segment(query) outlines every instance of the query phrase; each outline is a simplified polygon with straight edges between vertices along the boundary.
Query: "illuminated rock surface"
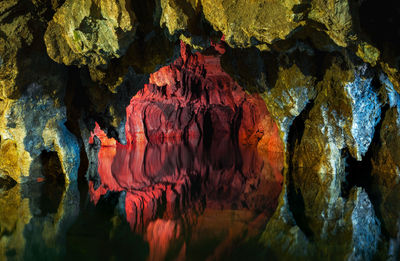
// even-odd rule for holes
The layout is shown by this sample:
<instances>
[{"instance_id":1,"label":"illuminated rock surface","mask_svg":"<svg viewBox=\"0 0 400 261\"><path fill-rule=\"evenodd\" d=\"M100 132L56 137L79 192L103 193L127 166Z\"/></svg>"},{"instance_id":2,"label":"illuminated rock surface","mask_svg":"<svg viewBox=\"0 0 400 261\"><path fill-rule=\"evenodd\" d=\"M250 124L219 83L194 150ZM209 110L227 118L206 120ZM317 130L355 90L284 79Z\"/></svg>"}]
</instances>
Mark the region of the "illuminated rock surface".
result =
<instances>
[{"instance_id":1,"label":"illuminated rock surface","mask_svg":"<svg viewBox=\"0 0 400 261\"><path fill-rule=\"evenodd\" d=\"M165 260L243 259L312 260L398 260L400 251L400 207L399 203L400 145L400 33L398 29L400 10L399 1L301 0L236 0L163 0L157 1L105 0L2 0L0 4L0 259L15 260Z\"/></svg>"}]
</instances>

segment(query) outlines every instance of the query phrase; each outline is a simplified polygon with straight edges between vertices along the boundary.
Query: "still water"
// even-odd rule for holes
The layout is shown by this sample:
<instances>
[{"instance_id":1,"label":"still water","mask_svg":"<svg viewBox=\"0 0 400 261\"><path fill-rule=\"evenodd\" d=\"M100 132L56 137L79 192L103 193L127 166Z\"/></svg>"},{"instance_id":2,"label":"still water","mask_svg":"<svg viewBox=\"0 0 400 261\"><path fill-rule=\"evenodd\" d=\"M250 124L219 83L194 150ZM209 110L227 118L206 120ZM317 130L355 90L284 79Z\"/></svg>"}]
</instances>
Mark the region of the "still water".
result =
<instances>
[{"instance_id":1,"label":"still water","mask_svg":"<svg viewBox=\"0 0 400 261\"><path fill-rule=\"evenodd\" d=\"M224 260L263 259L263 249L258 240L269 219L275 211L282 186L282 157L280 153L260 152L252 148L235 145L228 139L214 144L189 144L185 143L163 144L140 144L104 146L99 150L98 176L87 182L72 183L66 186L54 180L48 179L19 184L3 185L0 194L0 260Z\"/></svg>"}]
</instances>

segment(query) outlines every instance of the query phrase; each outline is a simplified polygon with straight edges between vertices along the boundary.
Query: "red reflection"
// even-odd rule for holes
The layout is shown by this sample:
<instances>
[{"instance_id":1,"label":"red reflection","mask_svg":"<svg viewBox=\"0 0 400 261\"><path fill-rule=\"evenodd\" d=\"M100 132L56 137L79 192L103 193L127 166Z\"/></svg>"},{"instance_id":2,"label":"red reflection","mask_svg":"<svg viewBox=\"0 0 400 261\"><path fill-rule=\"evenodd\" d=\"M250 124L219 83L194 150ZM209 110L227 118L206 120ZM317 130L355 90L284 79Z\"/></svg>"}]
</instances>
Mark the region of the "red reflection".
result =
<instances>
[{"instance_id":1,"label":"red reflection","mask_svg":"<svg viewBox=\"0 0 400 261\"><path fill-rule=\"evenodd\" d=\"M185 45L181 43L181 57L169 66L164 67L150 76L150 83L132 99L126 110L127 114L126 131L128 145L122 145L107 137L97 124L90 141L93 142L93 135L99 136L102 144L98 157L98 170L102 184L96 191L90 182L91 199L95 202L108 191L126 191L125 208L128 220L133 230L145 233L150 245L151 253L150 259L156 260L163 259L173 244L179 244L175 248L180 249L177 258L186 256L187 245L182 227L191 226L201 234L220 229L225 222L230 225L230 230L223 233L227 240L213 255L217 256L244 230L250 234L262 226L275 209L282 185L283 149L278 130L267 109L263 100L257 95L248 94L227 74L221 69L220 56L225 50L222 42L208 51L214 55L192 54Z\"/></svg>"}]
</instances>

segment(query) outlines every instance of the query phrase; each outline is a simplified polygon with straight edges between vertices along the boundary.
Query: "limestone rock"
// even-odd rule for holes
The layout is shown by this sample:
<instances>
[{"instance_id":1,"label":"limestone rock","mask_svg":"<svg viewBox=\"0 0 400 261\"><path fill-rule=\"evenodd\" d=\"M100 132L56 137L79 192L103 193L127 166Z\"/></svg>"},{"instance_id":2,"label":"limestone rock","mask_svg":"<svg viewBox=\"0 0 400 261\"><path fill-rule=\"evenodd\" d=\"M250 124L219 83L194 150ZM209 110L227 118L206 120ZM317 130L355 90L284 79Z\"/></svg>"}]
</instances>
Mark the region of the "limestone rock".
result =
<instances>
[{"instance_id":1,"label":"limestone rock","mask_svg":"<svg viewBox=\"0 0 400 261\"><path fill-rule=\"evenodd\" d=\"M251 95L246 94L222 69L219 63L220 55L217 51L214 55L191 54L189 49L182 42L182 55L172 65L165 67L150 75L150 82L145 88L132 98L131 103L127 108L127 115L126 132L128 143L138 140L146 140L150 142L157 140L186 140L190 138L205 137L208 132L215 138L222 137L222 134L237 138L239 143L258 145L268 151L282 151L281 142L277 136L278 132L262 100L257 94ZM219 51L223 52L223 46L215 46Z\"/></svg>"},{"instance_id":2,"label":"limestone rock","mask_svg":"<svg viewBox=\"0 0 400 261\"><path fill-rule=\"evenodd\" d=\"M375 66L380 57L380 53L378 49L368 43L362 42L358 45L358 48L356 54L361 58L362 58L364 62L369 63L373 66Z\"/></svg>"},{"instance_id":3,"label":"limestone rock","mask_svg":"<svg viewBox=\"0 0 400 261\"><path fill-rule=\"evenodd\" d=\"M266 0L262 1L251 1L241 0L233 2L222 0L213 1L203 0L201 2L205 19L212 25L215 30L222 32L225 37L225 41L232 47L248 47L260 43L272 43L278 40L285 39L298 27L304 24L303 21L306 9L306 1L297 0L275 1Z\"/></svg>"},{"instance_id":4,"label":"limestone rock","mask_svg":"<svg viewBox=\"0 0 400 261\"><path fill-rule=\"evenodd\" d=\"M227 138L213 140L209 146L193 140L186 144L169 140L162 142L145 143L139 140L127 145L122 145L106 137L105 133L97 126L92 135L92 142L98 136L102 144L98 156L98 171L101 182L98 188L94 188L94 183L90 182L90 192L93 202L98 202L101 196L110 191L126 191L126 196L124 204L127 219L132 228L140 232L152 221L157 218L156 213L161 210L165 218L174 218L186 209L190 214L190 209L197 209L199 203L198 198L205 196L208 205L217 208L235 206L240 209L250 206L272 214L272 210L274 210L282 179L280 172L282 167L280 153L269 152L265 154L260 154L251 148L245 147L238 148L231 139ZM200 183L204 190L199 194L195 191ZM220 197L224 199L220 201L214 200ZM121 174L115 177L113 173ZM209 154L216 155L210 158ZM161 206L166 206L163 211ZM279 156L274 158L275 154Z\"/></svg>"},{"instance_id":5,"label":"limestone rock","mask_svg":"<svg viewBox=\"0 0 400 261\"><path fill-rule=\"evenodd\" d=\"M182 41L192 46L192 48L199 50L204 50L210 46L210 39L218 38L218 35L213 31L211 27L206 21L202 12L202 5L201 1L195 0L184 1L166 0L162 0L159 7L161 10L160 24L161 28L166 28L171 38L175 39L178 38Z\"/></svg>"},{"instance_id":6,"label":"limestone rock","mask_svg":"<svg viewBox=\"0 0 400 261\"><path fill-rule=\"evenodd\" d=\"M400 151L400 134L399 130L400 122L400 95L394 89L393 85L385 74L381 73L380 79L386 93L387 101L387 105L383 108L382 120L380 124L380 132L376 138L376 142L373 146L371 161L372 161L372 170L371 174L372 178L372 195L376 198L381 200L376 201L377 206L381 219L383 232L392 239L396 239L400 231L398 226L399 214L399 197L397 192L400 186L399 173L400 175L400 157L398 152Z\"/></svg>"},{"instance_id":7,"label":"limestone rock","mask_svg":"<svg viewBox=\"0 0 400 261\"><path fill-rule=\"evenodd\" d=\"M2 33L0 39L0 54L2 62L0 69L0 85L2 89L0 96L0 151L1 155L0 170L0 176L8 176L20 183L34 171L35 162L40 161L40 156L43 151L58 151L65 174L72 179L76 179L76 173L79 162L79 150L76 139L66 128L64 124L67 120L66 111L63 101L67 81L65 67L56 64L47 57L43 41L43 36L48 17L57 6L56 2L51 3L38 1L29 2L17 1L7 1L3 4L12 4L7 8L3 9L0 18L0 29Z\"/></svg>"},{"instance_id":8,"label":"limestone rock","mask_svg":"<svg viewBox=\"0 0 400 261\"><path fill-rule=\"evenodd\" d=\"M14 250L17 254L16 258L23 259L23 254L26 243L24 236L24 229L32 217L29 207L29 200L21 198L20 187L21 186L17 185L6 191L0 191L0 209L2 210L0 213L0 258L7 261L7 251Z\"/></svg>"},{"instance_id":9,"label":"limestone rock","mask_svg":"<svg viewBox=\"0 0 400 261\"><path fill-rule=\"evenodd\" d=\"M319 165L313 160L307 156L308 152L311 147L315 149L321 150L320 153L326 155L322 151L326 149L333 151L332 146L340 150L346 147L348 147L353 157L359 160L366 152L372 140L375 131L375 127L380 119L380 106L377 95L371 84L372 79L365 75L365 69L362 67L351 70L343 70L338 67L338 64L333 63L332 67L326 72L324 80L319 83L320 90L314 102L313 108L310 112L309 119L305 123L305 131L303 140L308 148L304 150L304 154L298 162L300 167L311 167L317 170ZM315 137L321 137L319 133L326 137L317 142ZM310 155L321 155L318 153L310 152ZM322 145L318 146L311 145L316 142ZM313 134L307 133L313 129ZM309 163L304 163L310 159Z\"/></svg>"},{"instance_id":10,"label":"limestone rock","mask_svg":"<svg viewBox=\"0 0 400 261\"><path fill-rule=\"evenodd\" d=\"M377 94L371 86L371 81L365 68L348 64L346 65L337 57L332 60L322 80L317 86L318 94L312 102L312 107L304 111L293 124L288 138L289 170L286 178L288 183L287 192L289 208L292 213L297 225L310 238L320 238L321 244L333 236L345 255L367 255L369 259L373 253L364 253L365 246L359 245L353 249L349 248L349 242L344 244L338 238L348 238L352 232L354 238L358 236L357 228L352 222L361 222L360 218L355 221L351 217L357 211L358 197L362 197L357 189L357 196L345 198L343 184L346 178L346 168L345 149L349 149L349 154L354 158L361 160L371 144L380 115L380 105L377 99ZM371 222L371 231L361 231L367 233L366 238L372 236L375 243L374 251L376 250L378 227L375 216ZM361 254L357 252L357 248L361 249ZM316 254L320 255L318 248ZM368 207L372 208L369 201ZM354 239L354 244L358 240Z\"/></svg>"},{"instance_id":11,"label":"limestone rock","mask_svg":"<svg viewBox=\"0 0 400 261\"><path fill-rule=\"evenodd\" d=\"M65 126L66 118L66 108L61 104L62 100L56 96L52 96L45 91L43 86L33 82L27 89L20 99L8 103L2 114L2 123L0 129L2 153L5 153L5 161L2 161L3 171L17 181L21 182L23 176L33 178L31 174L36 175L40 175L35 168L35 162L40 162L40 157L43 151L56 151L61 162L62 169L67 178L71 180L76 180L79 163L79 147L76 139ZM6 150L2 148L10 148L10 150Z\"/></svg>"},{"instance_id":12,"label":"limestone rock","mask_svg":"<svg viewBox=\"0 0 400 261\"><path fill-rule=\"evenodd\" d=\"M311 9L308 14L308 18L313 20L325 26L324 30L331 38L337 45L344 47L348 46L351 42L357 39L354 28L352 14L350 8L350 1L346 0L338 0L340 1L332 0L325 1L323 0L311 0Z\"/></svg>"},{"instance_id":13,"label":"limestone rock","mask_svg":"<svg viewBox=\"0 0 400 261\"><path fill-rule=\"evenodd\" d=\"M0 38L0 98L3 99L11 97L18 97L18 96L23 85L27 83L23 80L28 77L20 71L28 69L33 57L24 52L29 49L25 47L31 46L34 40L34 31L29 27L29 23L33 23L35 21L33 15L27 10L18 15L14 14L13 10L20 7L24 4L19 1L3 1L0 5L0 30L2 34ZM27 59L20 58L23 53Z\"/></svg>"},{"instance_id":14,"label":"limestone rock","mask_svg":"<svg viewBox=\"0 0 400 261\"><path fill-rule=\"evenodd\" d=\"M107 65L110 60L114 58L118 58L125 54L130 44L133 42L136 28L136 17L130 5L129 1L121 0L100 1L82 0L77 1L73 0L67 0L57 11L52 20L49 24L45 36L45 40L48 54L54 60L59 63L63 63L67 65L89 65L94 66L103 65Z\"/></svg>"}]
</instances>

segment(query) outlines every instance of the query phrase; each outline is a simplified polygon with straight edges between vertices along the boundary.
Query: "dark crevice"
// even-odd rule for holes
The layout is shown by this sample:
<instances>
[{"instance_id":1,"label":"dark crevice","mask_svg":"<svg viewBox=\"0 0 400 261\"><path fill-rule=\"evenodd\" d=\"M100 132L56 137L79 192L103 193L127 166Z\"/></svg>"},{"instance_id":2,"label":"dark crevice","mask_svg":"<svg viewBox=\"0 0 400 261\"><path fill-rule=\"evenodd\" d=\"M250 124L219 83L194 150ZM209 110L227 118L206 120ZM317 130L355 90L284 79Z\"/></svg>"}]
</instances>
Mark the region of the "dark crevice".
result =
<instances>
[{"instance_id":1,"label":"dark crevice","mask_svg":"<svg viewBox=\"0 0 400 261\"><path fill-rule=\"evenodd\" d=\"M295 182L294 174L295 176L298 171L296 171L293 160L296 148L300 143L302 139L305 129L305 123L307 119L310 112L314 105L314 101L311 101L294 121L290 129L288 136L288 149L288 158L287 187L287 193L289 208L296 222L299 227L305 234L308 238L312 239L314 236L309 224L306 214L305 209L305 204L301 189L298 186Z\"/></svg>"},{"instance_id":2,"label":"dark crevice","mask_svg":"<svg viewBox=\"0 0 400 261\"><path fill-rule=\"evenodd\" d=\"M57 213L58 208L60 204L65 188L65 176L63 172L60 160L56 152L49 151L43 151L40 156L40 159L42 167L42 173L44 177L44 182L40 197L39 207L41 211L41 215L45 216L48 214L52 214Z\"/></svg>"},{"instance_id":3,"label":"dark crevice","mask_svg":"<svg viewBox=\"0 0 400 261\"><path fill-rule=\"evenodd\" d=\"M80 150L80 164L78 170L78 188L81 194L81 200L85 199L88 192L88 187L85 175L87 170L89 166L89 161L88 157L84 148L84 142L82 135L80 126L79 121L82 117L82 112L85 108L83 106L88 104L88 99L85 94L82 84L80 76L80 70L76 67L72 66L68 68L68 79L64 102L67 108L66 112L67 116L67 120L65 124L66 128L77 138Z\"/></svg>"},{"instance_id":4,"label":"dark crevice","mask_svg":"<svg viewBox=\"0 0 400 261\"><path fill-rule=\"evenodd\" d=\"M133 257L137 260L145 260L149 253L149 249L148 245L139 235L132 232L121 211L122 202L124 202L125 192L110 192L102 196L96 206L89 204L86 208L81 210L79 217L69 229L66 235L66 256L61 260L76 260L78 256L80 260L129 260Z\"/></svg>"},{"instance_id":5,"label":"dark crevice","mask_svg":"<svg viewBox=\"0 0 400 261\"><path fill-rule=\"evenodd\" d=\"M221 58L221 64L224 70L232 76L243 88L252 93L264 93L267 89L271 89L275 87L278 81L279 67L288 69L295 64L304 76L311 76L318 81L322 79L325 69L322 65L328 53L326 50L322 51L317 48L314 43L315 39L312 39L309 35L311 30L314 34L315 29L305 27L288 39L279 41L270 46L271 51L261 51L255 47L242 49L232 48L226 45L226 51ZM327 44L337 47L333 42L327 40L330 38L321 32L316 31L315 34L319 35L322 34ZM293 45L297 45L299 48L292 49Z\"/></svg>"},{"instance_id":6,"label":"dark crevice","mask_svg":"<svg viewBox=\"0 0 400 261\"><path fill-rule=\"evenodd\" d=\"M9 176L7 175L3 176L0 176L0 192L2 191L6 191L12 189L17 183L16 181Z\"/></svg>"},{"instance_id":7,"label":"dark crevice","mask_svg":"<svg viewBox=\"0 0 400 261\"><path fill-rule=\"evenodd\" d=\"M213 130L211 114L209 111L206 111L204 117L203 138L202 136L204 144L203 142L205 148L208 149L211 147L212 142Z\"/></svg>"},{"instance_id":8,"label":"dark crevice","mask_svg":"<svg viewBox=\"0 0 400 261\"><path fill-rule=\"evenodd\" d=\"M345 180L341 186L341 191L342 197L348 199L350 192L353 187L361 187L367 190L370 190L370 185L372 180L371 173L372 166L370 154L369 156L368 153L364 156L362 161L358 161L358 160L352 157L348 149L347 148L342 151L342 155L346 158L346 166L345 170L346 176Z\"/></svg>"}]
</instances>

